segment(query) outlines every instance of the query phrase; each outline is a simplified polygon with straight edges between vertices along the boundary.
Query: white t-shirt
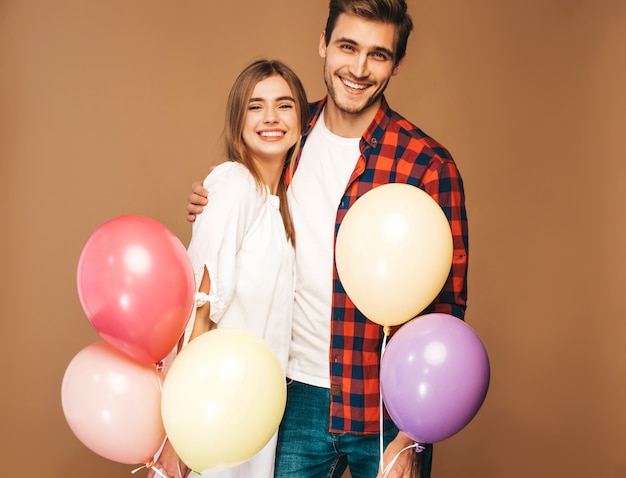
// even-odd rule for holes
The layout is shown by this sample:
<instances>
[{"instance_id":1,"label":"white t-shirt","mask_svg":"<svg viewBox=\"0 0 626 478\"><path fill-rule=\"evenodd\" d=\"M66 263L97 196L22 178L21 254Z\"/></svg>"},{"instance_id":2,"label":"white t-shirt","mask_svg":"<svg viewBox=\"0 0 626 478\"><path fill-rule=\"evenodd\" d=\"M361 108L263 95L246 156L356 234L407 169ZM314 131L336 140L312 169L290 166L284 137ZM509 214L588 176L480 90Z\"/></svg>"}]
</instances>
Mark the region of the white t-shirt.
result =
<instances>
[{"instance_id":1,"label":"white t-shirt","mask_svg":"<svg viewBox=\"0 0 626 478\"><path fill-rule=\"evenodd\" d=\"M329 369L330 326L331 319L334 245L334 232L337 210L360 154L359 146L360 138L345 138L334 135L326 128L322 112L307 139L297 168L288 191L288 198L296 232L296 285L291 348L287 370L287 377L312 385L329 388L330 384Z\"/></svg>"},{"instance_id":2,"label":"white t-shirt","mask_svg":"<svg viewBox=\"0 0 626 478\"><path fill-rule=\"evenodd\" d=\"M210 293L210 318L221 328L245 329L264 339L276 354L285 371L289 352L294 298L295 253L292 245L287 240L279 206L279 198L270 194L267 188L259 190L249 171L239 163L227 162L216 167L203 182L209 193L208 205L194 223L192 237L188 250L198 287L206 265L211 280ZM251 459L231 469L199 475L214 478L273 478L277 436L276 432L267 445ZM194 313L187 329L187 337L193 325Z\"/></svg>"}]
</instances>

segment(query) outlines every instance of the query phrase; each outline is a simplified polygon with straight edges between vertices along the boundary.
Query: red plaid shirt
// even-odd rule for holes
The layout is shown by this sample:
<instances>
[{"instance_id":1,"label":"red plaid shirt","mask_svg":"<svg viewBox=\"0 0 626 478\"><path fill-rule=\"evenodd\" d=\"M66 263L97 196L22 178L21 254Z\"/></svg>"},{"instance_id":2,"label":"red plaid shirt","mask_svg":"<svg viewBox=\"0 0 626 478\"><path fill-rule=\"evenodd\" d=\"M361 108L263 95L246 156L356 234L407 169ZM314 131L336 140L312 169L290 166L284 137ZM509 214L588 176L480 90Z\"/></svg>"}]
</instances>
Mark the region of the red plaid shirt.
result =
<instances>
[{"instance_id":1,"label":"red plaid shirt","mask_svg":"<svg viewBox=\"0 0 626 478\"><path fill-rule=\"evenodd\" d=\"M468 244L467 223L462 180L451 155L444 147L391 109L384 98L373 121L363 135L360 142L361 154L347 186L336 216L335 238L347 210L361 196L375 187L388 183L407 183L419 187L431 195L442 208L450 223L453 239L453 259L450 274L440 294L423 313L440 312L463 318L466 305L466 289ZM330 432L369 434L379 432L379 370L383 328L368 319L356 309L344 290L334 266L330 353L329 359L331 387ZM324 99L311 105L311 120L303 138L310 132L325 104ZM387 415L385 428L391 424Z\"/></svg>"}]
</instances>

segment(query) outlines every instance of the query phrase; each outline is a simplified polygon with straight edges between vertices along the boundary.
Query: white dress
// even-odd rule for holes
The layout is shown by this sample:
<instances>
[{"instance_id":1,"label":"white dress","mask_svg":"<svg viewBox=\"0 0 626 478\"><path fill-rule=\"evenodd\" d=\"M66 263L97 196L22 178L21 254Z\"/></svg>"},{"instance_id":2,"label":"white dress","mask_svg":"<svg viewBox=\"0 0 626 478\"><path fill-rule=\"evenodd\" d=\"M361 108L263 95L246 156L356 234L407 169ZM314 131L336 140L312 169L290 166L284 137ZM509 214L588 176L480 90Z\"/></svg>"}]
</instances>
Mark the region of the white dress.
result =
<instances>
[{"instance_id":1,"label":"white dress","mask_svg":"<svg viewBox=\"0 0 626 478\"><path fill-rule=\"evenodd\" d=\"M208 204L195 221L188 251L198 287L202 278L205 265L211 278L210 295L210 318L221 328L245 329L262 338L269 344L285 370L288 358L291 339L291 326L294 298L295 268L294 249L287 240L279 208L279 198L270 194L268 188L259 188L248 170L239 163L227 162L219 165L205 178L204 185L209 192ZM273 477L276 433L267 446L251 459L235 468L219 472L207 473L200 476L226 478ZM194 320L193 315L187 329L189 334Z\"/></svg>"}]
</instances>

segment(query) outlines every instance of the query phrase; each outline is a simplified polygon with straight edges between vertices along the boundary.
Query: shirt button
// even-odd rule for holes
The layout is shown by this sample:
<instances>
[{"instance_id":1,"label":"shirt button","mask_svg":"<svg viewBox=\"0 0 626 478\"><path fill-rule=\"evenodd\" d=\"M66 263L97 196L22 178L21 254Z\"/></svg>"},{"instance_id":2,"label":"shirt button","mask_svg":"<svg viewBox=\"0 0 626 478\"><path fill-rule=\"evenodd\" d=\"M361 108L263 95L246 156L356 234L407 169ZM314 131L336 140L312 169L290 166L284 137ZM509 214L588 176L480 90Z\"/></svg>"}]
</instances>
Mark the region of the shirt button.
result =
<instances>
[{"instance_id":1,"label":"shirt button","mask_svg":"<svg viewBox=\"0 0 626 478\"><path fill-rule=\"evenodd\" d=\"M378 142L376 138L372 137L374 138L371 138L371 144L375 146Z\"/></svg>"},{"instance_id":2,"label":"shirt button","mask_svg":"<svg viewBox=\"0 0 626 478\"><path fill-rule=\"evenodd\" d=\"M331 388L331 394L334 396L340 396L341 394L341 390L340 385L332 385Z\"/></svg>"}]
</instances>

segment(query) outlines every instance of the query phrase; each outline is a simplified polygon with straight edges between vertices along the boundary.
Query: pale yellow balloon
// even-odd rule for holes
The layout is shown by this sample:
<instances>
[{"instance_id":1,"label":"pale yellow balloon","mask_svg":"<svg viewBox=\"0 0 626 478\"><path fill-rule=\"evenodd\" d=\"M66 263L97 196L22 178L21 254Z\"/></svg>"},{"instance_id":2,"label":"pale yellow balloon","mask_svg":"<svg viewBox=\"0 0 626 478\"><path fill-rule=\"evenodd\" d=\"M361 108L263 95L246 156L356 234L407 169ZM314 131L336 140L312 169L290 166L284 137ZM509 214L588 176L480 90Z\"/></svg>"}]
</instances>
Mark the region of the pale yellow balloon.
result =
<instances>
[{"instance_id":1,"label":"pale yellow balloon","mask_svg":"<svg viewBox=\"0 0 626 478\"><path fill-rule=\"evenodd\" d=\"M343 220L337 236L335 251L336 265L340 280L350 299L367 318L383 326L399 325L418 315L434 300L441 290L450 272L453 246L449 223L443 211L430 195L418 188L407 184L394 183L376 187L362 196L350 207Z\"/></svg>"},{"instance_id":2,"label":"pale yellow balloon","mask_svg":"<svg viewBox=\"0 0 626 478\"><path fill-rule=\"evenodd\" d=\"M276 431L283 415L286 401L286 387L284 373L278 360L268 345L261 339L244 330L218 329L201 335L190 342L173 361L164 380L161 407L164 427L171 444L184 463L195 472L214 471L233 467L252 457L266 445Z\"/></svg>"}]
</instances>

